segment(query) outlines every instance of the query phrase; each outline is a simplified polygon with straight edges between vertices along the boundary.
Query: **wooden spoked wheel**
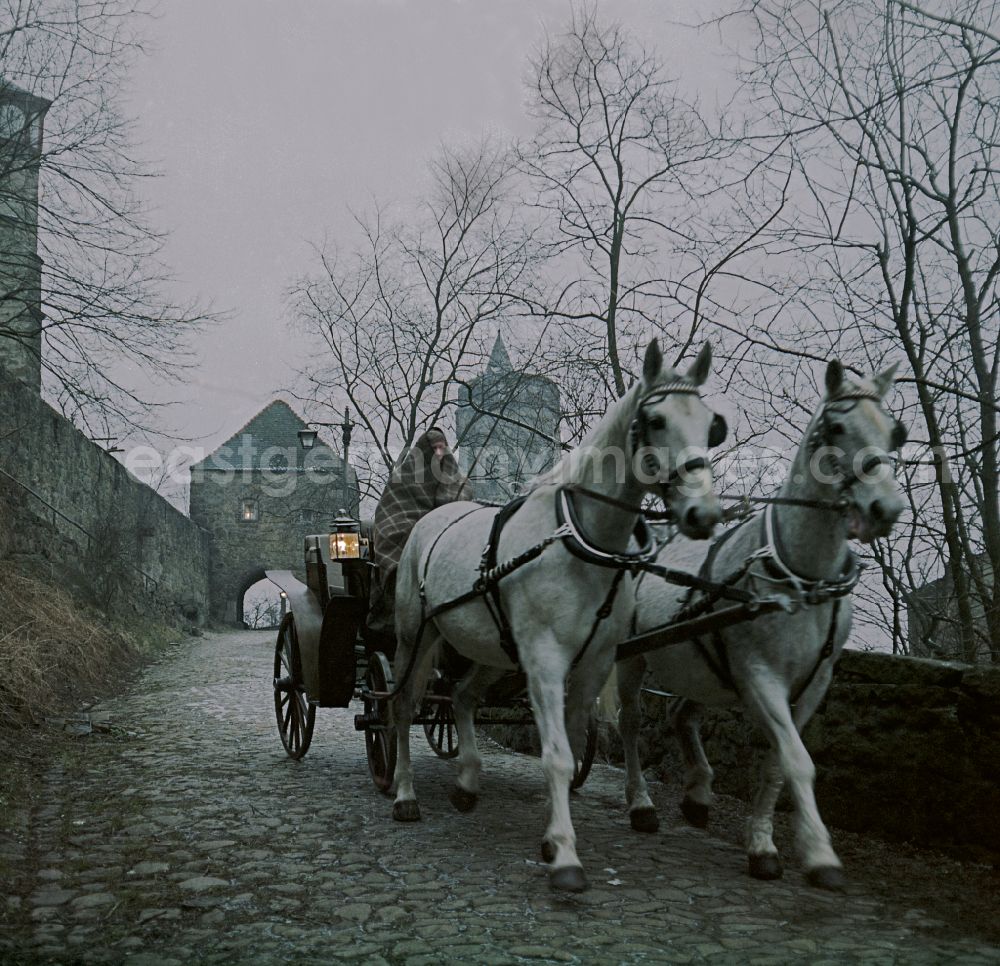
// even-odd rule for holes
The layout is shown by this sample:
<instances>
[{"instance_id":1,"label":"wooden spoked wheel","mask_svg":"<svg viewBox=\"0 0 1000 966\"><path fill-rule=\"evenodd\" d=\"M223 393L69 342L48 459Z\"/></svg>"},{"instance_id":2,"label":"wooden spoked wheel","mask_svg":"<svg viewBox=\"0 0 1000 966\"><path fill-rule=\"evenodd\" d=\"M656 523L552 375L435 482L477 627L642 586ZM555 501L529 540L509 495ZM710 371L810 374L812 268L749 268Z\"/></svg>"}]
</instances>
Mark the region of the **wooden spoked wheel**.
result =
<instances>
[{"instance_id":1,"label":"wooden spoked wheel","mask_svg":"<svg viewBox=\"0 0 1000 966\"><path fill-rule=\"evenodd\" d=\"M311 743L315 721L316 706L306 693L302 679L300 658L297 635L293 615L288 613L280 626L275 650L273 683L275 712L281 741L288 755L297 761L305 755Z\"/></svg>"},{"instance_id":2,"label":"wooden spoked wheel","mask_svg":"<svg viewBox=\"0 0 1000 966\"><path fill-rule=\"evenodd\" d=\"M588 720L585 745L582 757L574 762L574 775L570 785L570 790L576 790L583 786L590 772L596 752L598 733L598 722L596 714L592 713Z\"/></svg>"},{"instance_id":3,"label":"wooden spoked wheel","mask_svg":"<svg viewBox=\"0 0 1000 966\"><path fill-rule=\"evenodd\" d=\"M423 728L428 743L437 756L446 759L454 759L459 753L457 733L452 705L450 701L425 700L421 713L424 723ZM436 668L428 690L431 695L440 695L444 686L441 673Z\"/></svg>"},{"instance_id":4,"label":"wooden spoked wheel","mask_svg":"<svg viewBox=\"0 0 1000 966\"><path fill-rule=\"evenodd\" d=\"M363 691L364 715L368 723L365 728L366 753L371 776L376 787L384 794L389 794L393 782L397 756L396 732L389 722L389 707L387 699L370 697L372 692L385 694L391 691L393 686L389 662L382 652L375 652L370 658Z\"/></svg>"}]
</instances>

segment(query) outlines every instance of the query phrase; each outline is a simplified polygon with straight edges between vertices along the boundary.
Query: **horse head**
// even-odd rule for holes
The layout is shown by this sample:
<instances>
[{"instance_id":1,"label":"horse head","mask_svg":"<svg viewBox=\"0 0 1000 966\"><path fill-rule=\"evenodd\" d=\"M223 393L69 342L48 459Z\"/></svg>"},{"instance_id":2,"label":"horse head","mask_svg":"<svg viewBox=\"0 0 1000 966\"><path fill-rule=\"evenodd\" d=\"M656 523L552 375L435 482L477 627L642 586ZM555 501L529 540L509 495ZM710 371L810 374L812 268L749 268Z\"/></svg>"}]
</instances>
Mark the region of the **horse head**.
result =
<instances>
[{"instance_id":1,"label":"horse head","mask_svg":"<svg viewBox=\"0 0 1000 966\"><path fill-rule=\"evenodd\" d=\"M896 365L866 379L848 379L838 359L829 361L826 373L826 395L813 422L809 443L811 472L822 485L834 491L843 502L848 537L868 543L889 533L905 507L902 491L894 475L891 454L902 447L907 437L906 427L884 409L883 401L894 381Z\"/></svg>"},{"instance_id":2,"label":"horse head","mask_svg":"<svg viewBox=\"0 0 1000 966\"><path fill-rule=\"evenodd\" d=\"M706 380L711 370L712 353L710 343L705 343L691 367L684 374L664 365L658 341L654 338L646 349L641 380L636 389L633 413L629 429L629 462L637 482L643 490L661 497L674 516L682 533L692 539L708 539L721 517L719 502L713 490L712 468L706 449L722 444L726 435L726 423L721 415L713 413L701 399L699 388Z\"/></svg>"}]
</instances>

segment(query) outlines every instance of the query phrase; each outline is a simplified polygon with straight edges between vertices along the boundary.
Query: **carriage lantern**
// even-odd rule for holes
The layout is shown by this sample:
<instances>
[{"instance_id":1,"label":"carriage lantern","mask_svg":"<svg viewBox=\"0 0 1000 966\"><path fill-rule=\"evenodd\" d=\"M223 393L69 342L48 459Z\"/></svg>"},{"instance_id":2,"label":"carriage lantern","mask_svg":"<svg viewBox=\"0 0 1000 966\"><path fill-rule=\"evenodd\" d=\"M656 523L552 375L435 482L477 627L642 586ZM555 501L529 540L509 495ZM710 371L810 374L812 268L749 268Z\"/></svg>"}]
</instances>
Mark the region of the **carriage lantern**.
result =
<instances>
[{"instance_id":1,"label":"carriage lantern","mask_svg":"<svg viewBox=\"0 0 1000 966\"><path fill-rule=\"evenodd\" d=\"M360 522L346 515L344 511L333 522L330 538L330 560L359 559L362 555L361 527Z\"/></svg>"}]
</instances>

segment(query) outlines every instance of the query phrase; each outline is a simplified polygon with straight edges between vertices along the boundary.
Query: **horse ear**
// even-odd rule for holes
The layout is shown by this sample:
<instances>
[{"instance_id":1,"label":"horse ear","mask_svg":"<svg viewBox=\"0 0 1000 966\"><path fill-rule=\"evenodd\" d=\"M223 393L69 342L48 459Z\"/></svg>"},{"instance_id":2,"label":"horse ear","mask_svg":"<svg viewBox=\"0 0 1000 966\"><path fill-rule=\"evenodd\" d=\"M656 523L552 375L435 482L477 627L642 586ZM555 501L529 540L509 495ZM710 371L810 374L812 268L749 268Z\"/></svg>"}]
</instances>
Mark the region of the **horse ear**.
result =
<instances>
[{"instance_id":1,"label":"horse ear","mask_svg":"<svg viewBox=\"0 0 1000 966\"><path fill-rule=\"evenodd\" d=\"M648 386L655 382L662 369L663 361L663 357L658 343L658 339L654 337L649 344L645 354L643 366L643 381Z\"/></svg>"},{"instance_id":2,"label":"horse ear","mask_svg":"<svg viewBox=\"0 0 1000 966\"><path fill-rule=\"evenodd\" d=\"M899 361L892 364L880 373L871 378L880 396L884 398L892 386L894 381L896 372L899 366Z\"/></svg>"},{"instance_id":3,"label":"horse ear","mask_svg":"<svg viewBox=\"0 0 1000 966\"><path fill-rule=\"evenodd\" d=\"M844 371L843 366L839 359L834 358L829 361L826 372L825 381L826 389L828 397L833 397L842 386L844 379Z\"/></svg>"},{"instance_id":4,"label":"horse ear","mask_svg":"<svg viewBox=\"0 0 1000 966\"><path fill-rule=\"evenodd\" d=\"M689 369L687 374L694 384L700 386L706 381L711 371L712 355L712 348L710 342L705 342L691 367Z\"/></svg>"}]
</instances>

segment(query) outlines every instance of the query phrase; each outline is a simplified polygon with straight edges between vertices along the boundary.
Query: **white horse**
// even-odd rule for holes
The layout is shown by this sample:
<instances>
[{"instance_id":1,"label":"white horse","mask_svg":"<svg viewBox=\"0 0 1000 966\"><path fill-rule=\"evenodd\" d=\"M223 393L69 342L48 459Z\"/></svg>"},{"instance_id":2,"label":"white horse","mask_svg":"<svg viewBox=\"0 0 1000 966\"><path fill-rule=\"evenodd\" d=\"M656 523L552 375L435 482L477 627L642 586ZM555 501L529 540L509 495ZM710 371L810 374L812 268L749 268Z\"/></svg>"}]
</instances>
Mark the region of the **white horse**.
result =
<instances>
[{"instance_id":1,"label":"white horse","mask_svg":"<svg viewBox=\"0 0 1000 966\"><path fill-rule=\"evenodd\" d=\"M538 481L500 530L491 558L506 575L496 585L496 594L467 595L478 579L498 508L458 501L435 510L418 521L405 547L398 570L395 675L400 691L392 706L398 747L394 817L402 822L419 820L409 750L409 728L438 642L445 641L474 664L453 690L453 704L459 747L457 783L451 801L461 812L473 808L478 797L481 762L472 717L483 689L520 664L526 676L529 697L539 734L550 802L550 819L543 841L543 856L551 863L550 884L559 890L582 891L587 883L577 856L569 806L569 787L574 771L574 750L581 753L589 712L613 664L615 645L622 638L635 603L632 589L617 590L629 565L656 552L647 538L644 551L634 552L641 500L646 492L661 496L689 537L707 539L721 516L704 447L721 442L726 424L699 399L698 389L711 371L711 349L707 343L686 375L665 367L655 338L646 350L641 381L612 406L584 443ZM528 552L538 555L509 571L503 565ZM472 598L458 606L437 610L464 595Z\"/></svg>"},{"instance_id":2,"label":"white horse","mask_svg":"<svg viewBox=\"0 0 1000 966\"><path fill-rule=\"evenodd\" d=\"M707 545L678 538L662 550L657 562L719 581L742 572L734 587L789 594L805 605L793 613L775 611L694 642L672 645L617 664L621 730L626 760L626 795L632 828L654 833L659 825L637 755L641 688L647 667L657 687L684 698L671 715L682 749L686 773L683 813L690 823L702 828L707 824L713 774L700 741L699 707L742 702L750 720L763 729L770 743L749 819L747 842L750 875L763 879L779 878L783 870L772 838L774 806L784 782L788 781L795 808L796 840L810 884L839 891L846 881L813 797L814 765L799 735L828 690L834 665L850 631L852 612L849 596L859 573L847 540L871 541L888 534L904 507L902 496L889 467L889 453L905 443L906 429L880 405L892 382L895 366L869 380L846 381L841 364L833 359L826 370L826 396L812 419L777 502ZM636 628L641 631L675 620L688 595L646 574L637 588ZM804 604L810 594L824 603Z\"/></svg>"}]
</instances>

